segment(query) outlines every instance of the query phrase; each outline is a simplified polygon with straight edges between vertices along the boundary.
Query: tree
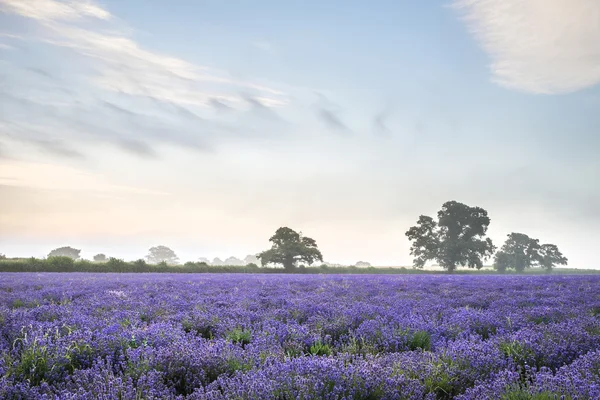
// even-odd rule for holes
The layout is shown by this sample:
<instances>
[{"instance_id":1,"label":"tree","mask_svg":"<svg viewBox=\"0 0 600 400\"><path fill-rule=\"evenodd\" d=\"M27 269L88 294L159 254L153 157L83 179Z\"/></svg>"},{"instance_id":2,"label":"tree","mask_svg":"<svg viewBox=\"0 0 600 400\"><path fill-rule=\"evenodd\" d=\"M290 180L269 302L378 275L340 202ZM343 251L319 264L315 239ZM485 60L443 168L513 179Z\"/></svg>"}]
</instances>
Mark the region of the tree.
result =
<instances>
[{"instance_id":1,"label":"tree","mask_svg":"<svg viewBox=\"0 0 600 400\"><path fill-rule=\"evenodd\" d=\"M224 263L220 258L216 257L215 257L212 262L211 265L216 266L220 266L224 265Z\"/></svg>"},{"instance_id":2,"label":"tree","mask_svg":"<svg viewBox=\"0 0 600 400\"><path fill-rule=\"evenodd\" d=\"M93 259L96 262L106 262L107 260L107 258L105 254L98 254L94 256Z\"/></svg>"},{"instance_id":3,"label":"tree","mask_svg":"<svg viewBox=\"0 0 600 400\"><path fill-rule=\"evenodd\" d=\"M282 264L286 270L290 271L295 269L298 261L302 261L310 265L316 261L323 261L322 253L317 248L316 240L304 236L287 227L280 227L269 240L272 244L272 248L257 255L263 266L271 263L278 264Z\"/></svg>"},{"instance_id":4,"label":"tree","mask_svg":"<svg viewBox=\"0 0 600 400\"><path fill-rule=\"evenodd\" d=\"M518 272L522 272L527 268L529 268L534 265L539 258L539 253L540 249L539 240L531 238L527 234L513 232L507 235L508 237L506 241L500 250L496 255L495 260L495 268L500 271L505 271L506 269L513 268Z\"/></svg>"},{"instance_id":5,"label":"tree","mask_svg":"<svg viewBox=\"0 0 600 400\"><path fill-rule=\"evenodd\" d=\"M429 216L421 215L417 221L417 225L412 227L404 234L413 242L411 246L411 254L415 257L413 262L416 268L422 268L428 260L436 260L438 264L449 272L453 272L458 266L466 266L479 269L483 267L483 259L487 259L496 251L491 239L485 238L490 221L486 210L479 207L471 207L457 201L450 201L443 204L441 210L437 213L438 221Z\"/></svg>"},{"instance_id":6,"label":"tree","mask_svg":"<svg viewBox=\"0 0 600 400\"><path fill-rule=\"evenodd\" d=\"M544 268L549 272L553 269L555 265L567 265L568 259L559 251L557 246L553 244L544 244L540 247L537 260L539 265Z\"/></svg>"},{"instance_id":7,"label":"tree","mask_svg":"<svg viewBox=\"0 0 600 400\"><path fill-rule=\"evenodd\" d=\"M47 257L49 258L52 257L66 257L70 258L74 260L78 260L80 258L80 254L81 250L80 249L76 249L66 246L68 247L63 247L55 249L50 252Z\"/></svg>"},{"instance_id":8,"label":"tree","mask_svg":"<svg viewBox=\"0 0 600 400\"><path fill-rule=\"evenodd\" d=\"M259 261L256 255L247 255L244 259L243 261L245 265L254 264L258 264Z\"/></svg>"},{"instance_id":9,"label":"tree","mask_svg":"<svg viewBox=\"0 0 600 400\"><path fill-rule=\"evenodd\" d=\"M8 258L4 255L6 254L0 253L0 260L5 260Z\"/></svg>"},{"instance_id":10,"label":"tree","mask_svg":"<svg viewBox=\"0 0 600 400\"><path fill-rule=\"evenodd\" d=\"M238 259L237 257L231 256L232 257L228 257L224 262L225 265L232 266L240 266L245 265L242 260Z\"/></svg>"},{"instance_id":11,"label":"tree","mask_svg":"<svg viewBox=\"0 0 600 400\"><path fill-rule=\"evenodd\" d=\"M494 269L495 269L499 272L504 272L511 267L511 265L510 256L506 253L502 251L498 251L495 256L494 261Z\"/></svg>"},{"instance_id":12,"label":"tree","mask_svg":"<svg viewBox=\"0 0 600 400\"><path fill-rule=\"evenodd\" d=\"M171 265L178 264L179 259L173 250L165 246L161 245L159 246L153 247L149 249L149 253L146 258L150 264L158 264L164 262Z\"/></svg>"}]
</instances>

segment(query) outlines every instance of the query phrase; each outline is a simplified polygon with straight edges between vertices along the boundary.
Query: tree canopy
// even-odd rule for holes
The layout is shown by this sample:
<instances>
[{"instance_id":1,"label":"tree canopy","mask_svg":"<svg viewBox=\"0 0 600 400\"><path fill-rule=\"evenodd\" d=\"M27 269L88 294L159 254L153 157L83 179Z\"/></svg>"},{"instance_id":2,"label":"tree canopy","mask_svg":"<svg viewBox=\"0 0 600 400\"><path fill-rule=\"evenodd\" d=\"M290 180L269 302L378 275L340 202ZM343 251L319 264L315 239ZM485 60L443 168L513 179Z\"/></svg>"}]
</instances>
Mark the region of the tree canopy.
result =
<instances>
[{"instance_id":1,"label":"tree canopy","mask_svg":"<svg viewBox=\"0 0 600 400\"><path fill-rule=\"evenodd\" d=\"M101 254L96 254L93 258L94 261L97 262L106 262L107 260L107 258L105 254L99 253Z\"/></svg>"},{"instance_id":2,"label":"tree canopy","mask_svg":"<svg viewBox=\"0 0 600 400\"><path fill-rule=\"evenodd\" d=\"M550 271L557 265L566 265L568 261L554 244L539 244L539 240L531 238L527 234L513 232L509 234L505 243L495 256L494 268L502 273L508 269L513 269L519 272L523 272L528 268L538 266Z\"/></svg>"},{"instance_id":3,"label":"tree canopy","mask_svg":"<svg viewBox=\"0 0 600 400\"><path fill-rule=\"evenodd\" d=\"M149 248L149 253L146 258L150 264L154 264L165 263L172 265L178 264L179 259L173 250L168 247L161 245Z\"/></svg>"},{"instance_id":4,"label":"tree canopy","mask_svg":"<svg viewBox=\"0 0 600 400\"><path fill-rule=\"evenodd\" d=\"M513 267L517 272L522 272L527 268L531 267L538 260L540 247L539 240L531 238L527 234L513 232L507 235L507 239L501 249L496 253L494 267L501 272Z\"/></svg>"},{"instance_id":5,"label":"tree canopy","mask_svg":"<svg viewBox=\"0 0 600 400\"><path fill-rule=\"evenodd\" d=\"M490 221L485 209L478 207L472 207L456 201L448 201L442 205L441 209L437 214L438 219L436 222L432 217L421 215L417 221L417 225L412 227L406 232L406 236L412 241L411 253L414 257L414 266L421 269L427 261L434 260L447 271L452 272L460 265L479 269L483 267L483 260L494 254L495 248L490 238L485 238Z\"/></svg>"},{"instance_id":6,"label":"tree canopy","mask_svg":"<svg viewBox=\"0 0 600 400\"><path fill-rule=\"evenodd\" d=\"M61 247L53 250L48 254L47 258L54 257L66 257L70 258L74 260L78 260L80 258L80 254L81 250L79 249L75 249L71 247L65 246L66 247Z\"/></svg>"},{"instance_id":7,"label":"tree canopy","mask_svg":"<svg viewBox=\"0 0 600 400\"><path fill-rule=\"evenodd\" d=\"M257 255L263 266L270 264L282 264L287 271L295 269L298 262L302 261L310 265L316 261L323 261L322 255L318 248L315 240L305 236L287 227L280 227L269 240L272 244L271 248Z\"/></svg>"},{"instance_id":8,"label":"tree canopy","mask_svg":"<svg viewBox=\"0 0 600 400\"><path fill-rule=\"evenodd\" d=\"M542 244L540 248L538 262L539 266L549 271L550 271L557 265L567 265L568 259L561 253L556 245L552 244Z\"/></svg>"}]
</instances>

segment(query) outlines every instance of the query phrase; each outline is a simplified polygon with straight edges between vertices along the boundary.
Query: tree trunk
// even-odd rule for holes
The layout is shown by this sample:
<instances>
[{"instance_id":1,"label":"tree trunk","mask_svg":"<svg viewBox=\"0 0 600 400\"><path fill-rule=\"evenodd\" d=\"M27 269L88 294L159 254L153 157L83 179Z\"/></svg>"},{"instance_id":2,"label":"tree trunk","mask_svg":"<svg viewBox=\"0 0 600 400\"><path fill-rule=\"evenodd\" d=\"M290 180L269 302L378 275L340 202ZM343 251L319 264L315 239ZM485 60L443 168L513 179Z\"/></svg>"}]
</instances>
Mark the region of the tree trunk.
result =
<instances>
[{"instance_id":1,"label":"tree trunk","mask_svg":"<svg viewBox=\"0 0 600 400\"><path fill-rule=\"evenodd\" d=\"M285 258L284 261L283 265L285 270L288 271L293 271L295 267L295 259L292 257L288 257L290 258Z\"/></svg>"}]
</instances>

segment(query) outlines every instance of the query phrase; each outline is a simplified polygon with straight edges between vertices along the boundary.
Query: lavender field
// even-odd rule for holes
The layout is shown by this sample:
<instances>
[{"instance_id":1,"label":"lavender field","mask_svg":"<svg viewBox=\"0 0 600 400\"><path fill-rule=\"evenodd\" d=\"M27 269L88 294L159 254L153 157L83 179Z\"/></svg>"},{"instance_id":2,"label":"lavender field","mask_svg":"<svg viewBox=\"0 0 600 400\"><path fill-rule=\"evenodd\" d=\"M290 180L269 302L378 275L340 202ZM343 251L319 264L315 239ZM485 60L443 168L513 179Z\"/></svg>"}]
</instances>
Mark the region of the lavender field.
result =
<instances>
[{"instance_id":1,"label":"lavender field","mask_svg":"<svg viewBox=\"0 0 600 400\"><path fill-rule=\"evenodd\" d=\"M120 274L0 274L0 398L7 399L478 399L600 399L600 276L391 276Z\"/></svg>"}]
</instances>

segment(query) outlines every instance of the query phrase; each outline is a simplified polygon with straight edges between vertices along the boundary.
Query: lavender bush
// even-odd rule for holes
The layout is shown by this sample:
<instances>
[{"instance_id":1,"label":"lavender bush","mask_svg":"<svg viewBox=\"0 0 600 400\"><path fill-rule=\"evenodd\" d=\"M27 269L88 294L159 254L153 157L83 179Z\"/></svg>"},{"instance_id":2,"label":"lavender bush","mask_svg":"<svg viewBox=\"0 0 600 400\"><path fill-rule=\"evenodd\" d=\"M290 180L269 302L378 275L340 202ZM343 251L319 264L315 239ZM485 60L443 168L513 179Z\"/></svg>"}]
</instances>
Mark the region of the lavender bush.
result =
<instances>
[{"instance_id":1,"label":"lavender bush","mask_svg":"<svg viewBox=\"0 0 600 400\"><path fill-rule=\"evenodd\" d=\"M5 399L489 399L600 399L600 276L439 276L172 274L22 274L0 273L0 398Z\"/></svg>"}]
</instances>

